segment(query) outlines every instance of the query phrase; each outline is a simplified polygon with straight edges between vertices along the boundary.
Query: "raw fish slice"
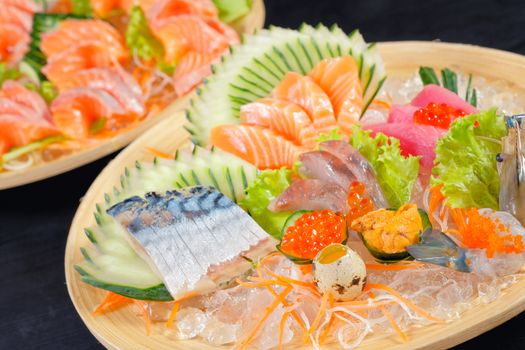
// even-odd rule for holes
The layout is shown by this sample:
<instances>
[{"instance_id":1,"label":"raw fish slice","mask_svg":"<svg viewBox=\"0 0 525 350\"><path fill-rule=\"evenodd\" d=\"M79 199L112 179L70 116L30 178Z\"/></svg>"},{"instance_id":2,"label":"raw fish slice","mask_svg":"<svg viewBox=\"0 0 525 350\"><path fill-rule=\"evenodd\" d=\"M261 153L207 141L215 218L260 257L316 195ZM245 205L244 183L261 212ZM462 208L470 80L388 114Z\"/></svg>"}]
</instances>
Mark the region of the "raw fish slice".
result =
<instances>
[{"instance_id":1,"label":"raw fish slice","mask_svg":"<svg viewBox=\"0 0 525 350\"><path fill-rule=\"evenodd\" d=\"M28 50L28 46L30 41L30 37L29 33L19 26L7 23L0 23L0 62L6 62L11 64L18 63L23 57Z\"/></svg>"},{"instance_id":2,"label":"raw fish slice","mask_svg":"<svg viewBox=\"0 0 525 350\"><path fill-rule=\"evenodd\" d=\"M50 136L57 135L59 134L58 130L49 123L43 120L37 123L28 120L20 115L4 114L0 114L0 155L8 151L12 148L26 145L32 142L38 141Z\"/></svg>"},{"instance_id":3,"label":"raw fish slice","mask_svg":"<svg viewBox=\"0 0 525 350\"><path fill-rule=\"evenodd\" d=\"M376 208L384 208L388 207L388 203L382 190L378 182L373 168L366 158L361 155L362 154L346 142L337 140L330 140L319 144L320 149L330 153L342 160L349 170L353 173L357 180L365 185L367 194L372 200Z\"/></svg>"},{"instance_id":4,"label":"raw fish slice","mask_svg":"<svg viewBox=\"0 0 525 350\"><path fill-rule=\"evenodd\" d=\"M26 116L31 118L28 120L44 120L51 121L51 113L46 103L38 93L29 90L16 81L9 80L4 82L0 91L0 98L4 98L12 100L20 105L29 109L32 111L32 116Z\"/></svg>"},{"instance_id":5,"label":"raw fish slice","mask_svg":"<svg viewBox=\"0 0 525 350\"><path fill-rule=\"evenodd\" d=\"M443 103L448 105L457 109L463 110L467 114L473 114L478 112L478 110L460 97L456 94L445 88L432 84L430 84L425 86L419 94L411 101L411 105L416 106L421 108L426 106L430 103L435 103L439 104Z\"/></svg>"},{"instance_id":6,"label":"raw fish slice","mask_svg":"<svg viewBox=\"0 0 525 350\"><path fill-rule=\"evenodd\" d=\"M199 1L193 0L161 0L156 2L147 12L148 19L154 26L159 20L163 20L170 17L181 15L195 15L204 18L218 18L218 11L214 4L209 0L203 0Z\"/></svg>"},{"instance_id":7,"label":"raw fish slice","mask_svg":"<svg viewBox=\"0 0 525 350\"><path fill-rule=\"evenodd\" d=\"M287 189L271 202L268 208L274 212L285 211L312 210L318 210L329 209L333 211L346 213L348 211L347 196L347 190L332 182L327 182L322 180L312 179L297 179Z\"/></svg>"},{"instance_id":8,"label":"raw fish slice","mask_svg":"<svg viewBox=\"0 0 525 350\"><path fill-rule=\"evenodd\" d=\"M127 49L124 44L124 40L122 36L115 28L105 21L95 19L91 20L85 20L70 19L60 22L58 29L46 33L42 35L41 49L48 58L56 54L58 54L74 46L82 44L99 44L103 47L117 60L122 60L128 57Z\"/></svg>"},{"instance_id":9,"label":"raw fish slice","mask_svg":"<svg viewBox=\"0 0 525 350\"><path fill-rule=\"evenodd\" d=\"M294 103L273 98L265 98L242 106L240 113L241 123L251 125L256 125L267 128L295 143L309 148L315 146L319 134L315 129L309 117L301 107Z\"/></svg>"},{"instance_id":10,"label":"raw fish slice","mask_svg":"<svg viewBox=\"0 0 525 350\"><path fill-rule=\"evenodd\" d=\"M228 286L232 280L248 271L251 267L244 257L255 261L274 250L275 241L244 211L224 195L212 188L198 186L163 194L149 193L143 198L133 197L117 204L108 210L108 214L112 216L127 230L129 239L137 253L156 271L175 300L189 293L205 293Z\"/></svg>"},{"instance_id":11,"label":"raw fish slice","mask_svg":"<svg viewBox=\"0 0 525 350\"><path fill-rule=\"evenodd\" d=\"M14 115L18 115L22 117L31 119L32 118L37 120L40 118L35 118L33 109L18 103L15 101L4 97L0 97L0 115L5 114Z\"/></svg>"},{"instance_id":12,"label":"raw fish slice","mask_svg":"<svg viewBox=\"0 0 525 350\"><path fill-rule=\"evenodd\" d=\"M125 111L114 97L102 90L86 87L78 87L60 94L53 102L51 107L53 115L53 119L58 128L66 135L73 138L87 138L91 133L91 127L94 121L105 120L105 123L112 124L107 121L116 115L124 115Z\"/></svg>"},{"instance_id":13,"label":"raw fish slice","mask_svg":"<svg viewBox=\"0 0 525 350\"><path fill-rule=\"evenodd\" d=\"M159 38L163 45L165 50L165 56L164 58L166 62L173 62L178 60L190 51L195 51L204 54L222 53L227 49L230 43L224 36L207 24L205 20L197 16L189 15L180 15L161 21L152 28L155 35Z\"/></svg>"},{"instance_id":14,"label":"raw fish slice","mask_svg":"<svg viewBox=\"0 0 525 350\"><path fill-rule=\"evenodd\" d=\"M202 82L204 78L212 74L211 65L213 63L217 60L220 55L212 54L204 54L194 51L190 51L183 56L177 65L173 76L173 80L175 91L178 96L183 96L192 90Z\"/></svg>"},{"instance_id":15,"label":"raw fish slice","mask_svg":"<svg viewBox=\"0 0 525 350\"><path fill-rule=\"evenodd\" d=\"M255 165L260 169L277 169L283 167L291 168L299 155L303 150L295 145L291 142L277 135L270 130L255 126L241 125L221 125L213 129L211 133L211 144L225 151L233 154Z\"/></svg>"},{"instance_id":16,"label":"raw fish slice","mask_svg":"<svg viewBox=\"0 0 525 350\"><path fill-rule=\"evenodd\" d=\"M343 132L347 133L351 133L352 125L359 121L363 106L362 93L362 89L359 77L359 69L354 59L350 55L336 58L326 59L317 64L313 70L308 75L324 90L331 100L338 124Z\"/></svg>"},{"instance_id":17,"label":"raw fish slice","mask_svg":"<svg viewBox=\"0 0 525 350\"><path fill-rule=\"evenodd\" d=\"M421 108L410 105L395 105L390 111L388 118L388 123L413 123L413 117L415 112Z\"/></svg>"},{"instance_id":18,"label":"raw fish slice","mask_svg":"<svg viewBox=\"0 0 525 350\"><path fill-rule=\"evenodd\" d=\"M288 72L284 78L274 90L272 94L273 97L291 102L297 104L305 110L311 119L316 130L323 133L327 133L337 126L333 108L329 98L325 92L309 77L303 76L295 72Z\"/></svg>"},{"instance_id":19,"label":"raw fish slice","mask_svg":"<svg viewBox=\"0 0 525 350\"><path fill-rule=\"evenodd\" d=\"M25 11L22 9L15 6L4 5L0 0L0 24L10 24L18 26L27 32L30 32L32 27L32 13Z\"/></svg>"},{"instance_id":20,"label":"raw fish slice","mask_svg":"<svg viewBox=\"0 0 525 350\"><path fill-rule=\"evenodd\" d=\"M420 163L423 167L432 168L435 157L435 149L437 140L445 134L447 130L426 125L395 123L382 123L380 124L365 125L364 128L371 130L375 133L380 132L400 140L400 147L404 155L411 155L422 156Z\"/></svg>"},{"instance_id":21,"label":"raw fish slice","mask_svg":"<svg viewBox=\"0 0 525 350\"><path fill-rule=\"evenodd\" d=\"M30 14L34 14L36 12L40 12L41 8L40 4L33 0L1 0L0 2L1 6L11 6L16 7Z\"/></svg>"},{"instance_id":22,"label":"raw fish slice","mask_svg":"<svg viewBox=\"0 0 525 350\"><path fill-rule=\"evenodd\" d=\"M42 71L50 81L57 85L61 84L61 82L70 78L72 73L87 69L98 67L108 67L112 65L112 58L110 54L105 48L101 46L101 42L98 43L82 44L70 48L61 53L52 56L47 62Z\"/></svg>"},{"instance_id":23,"label":"raw fish slice","mask_svg":"<svg viewBox=\"0 0 525 350\"><path fill-rule=\"evenodd\" d=\"M142 8L145 13L148 13L151 9L159 0L118 0L119 4L119 7L123 9L126 13L130 13L131 10L133 6L137 4Z\"/></svg>"},{"instance_id":24,"label":"raw fish slice","mask_svg":"<svg viewBox=\"0 0 525 350\"><path fill-rule=\"evenodd\" d=\"M131 76L127 73L111 68L93 68L78 72L67 79L60 80L56 84L60 91L64 91L70 89L78 87L88 87L100 89L112 95L128 111L139 116L144 115L145 109L142 96L135 93L139 89ZM128 76L125 81L123 74Z\"/></svg>"},{"instance_id":25,"label":"raw fish slice","mask_svg":"<svg viewBox=\"0 0 525 350\"><path fill-rule=\"evenodd\" d=\"M329 152L321 151L311 151L300 155L299 160L301 164L299 170L300 174L308 178L321 180L327 182L332 182L337 184L344 189L348 189L353 181L358 179L340 158Z\"/></svg>"}]
</instances>

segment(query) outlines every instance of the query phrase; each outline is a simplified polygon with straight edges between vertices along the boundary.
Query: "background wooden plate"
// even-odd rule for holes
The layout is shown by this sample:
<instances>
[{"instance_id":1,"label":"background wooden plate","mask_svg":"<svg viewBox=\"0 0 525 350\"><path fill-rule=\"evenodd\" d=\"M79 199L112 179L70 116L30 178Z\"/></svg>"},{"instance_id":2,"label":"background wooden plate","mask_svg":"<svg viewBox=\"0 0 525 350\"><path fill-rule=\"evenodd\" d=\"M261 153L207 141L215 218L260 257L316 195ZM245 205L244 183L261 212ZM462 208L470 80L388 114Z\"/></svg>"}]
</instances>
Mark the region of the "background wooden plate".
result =
<instances>
[{"instance_id":1,"label":"background wooden plate","mask_svg":"<svg viewBox=\"0 0 525 350\"><path fill-rule=\"evenodd\" d=\"M71 170L101 158L124 147L158 122L173 114L177 111L183 110L194 93L188 95L176 100L160 113L147 119L137 127L133 129L101 143L98 146L68 155L51 162L43 163L37 165L20 171L10 171L0 172L0 190L15 187L48 178ZM252 11L244 17L232 24L239 33L251 33L264 26L265 14L265 9L263 0L254 0Z\"/></svg>"},{"instance_id":2,"label":"background wooden plate","mask_svg":"<svg viewBox=\"0 0 525 350\"><path fill-rule=\"evenodd\" d=\"M150 336L145 335L143 320L128 308L99 317L95 317L91 314L95 307L102 299L105 292L82 283L73 268L74 264L82 260L79 248L90 244L83 233L84 227L94 224L92 214L95 209L95 203L102 201L103 193L109 190L116 184L125 166L131 166L137 159L144 160L153 158L144 151L146 147L151 146L166 152L173 152L188 142L188 136L182 127L184 120L183 113L174 113L137 139L114 159L102 172L90 188L77 211L70 230L65 255L65 271L69 294L78 312L89 329L100 342L110 349L210 349L214 348L197 340L179 342L169 339L158 332ZM438 67L449 67L471 73L476 76L506 81L512 84L512 89L519 93L521 97L525 96L524 79L520 79L525 73L525 57L507 52L467 45L432 42L394 42L380 44L379 46L390 76L407 77L414 74L420 65ZM495 302L485 305L480 305L464 313L461 319L445 324L411 329L408 333L410 340L407 344L400 343L394 334L378 334L367 338L361 345L361 349L443 349L456 345L480 334L502 323L525 310L525 279L521 279L518 283L504 291Z\"/></svg>"}]
</instances>

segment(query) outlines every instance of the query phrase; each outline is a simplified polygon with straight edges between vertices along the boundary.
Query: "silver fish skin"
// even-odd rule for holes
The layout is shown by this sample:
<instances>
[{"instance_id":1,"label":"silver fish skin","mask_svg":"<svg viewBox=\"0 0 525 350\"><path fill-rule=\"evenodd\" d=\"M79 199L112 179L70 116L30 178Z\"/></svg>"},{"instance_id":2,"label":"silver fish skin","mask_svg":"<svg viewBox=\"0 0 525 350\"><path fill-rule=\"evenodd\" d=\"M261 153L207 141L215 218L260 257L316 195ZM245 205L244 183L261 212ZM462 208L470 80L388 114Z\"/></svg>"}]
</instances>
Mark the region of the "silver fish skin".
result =
<instances>
[{"instance_id":1,"label":"silver fish skin","mask_svg":"<svg viewBox=\"0 0 525 350\"><path fill-rule=\"evenodd\" d=\"M525 226L525 131L522 126L522 120L524 116L507 117L507 124L509 128L509 134L502 139L502 153L498 155L500 178L500 186L499 201L500 209L508 212L515 216Z\"/></svg>"},{"instance_id":2,"label":"silver fish skin","mask_svg":"<svg viewBox=\"0 0 525 350\"><path fill-rule=\"evenodd\" d=\"M286 190L270 203L268 209L275 212L282 211L317 210L329 209L336 212L342 212L346 213L348 211L347 196L347 191L335 183L314 179L298 179L293 182Z\"/></svg>"},{"instance_id":3,"label":"silver fish skin","mask_svg":"<svg viewBox=\"0 0 525 350\"><path fill-rule=\"evenodd\" d=\"M115 218L128 232L130 242L139 255L148 262L163 280L168 290L175 300L189 293L206 293L227 286L231 281L251 268L250 263L244 257L255 260L275 250L275 241L243 210L223 194L210 187L197 186L175 191L169 191L163 194L147 193L144 198L134 197L125 200L108 209L108 214Z\"/></svg>"},{"instance_id":4,"label":"silver fish skin","mask_svg":"<svg viewBox=\"0 0 525 350\"><path fill-rule=\"evenodd\" d=\"M299 171L300 174L308 178L322 180L326 182L332 182L337 184L344 189L348 189L351 183L357 180L355 176L345 164L343 161L331 153L323 151L313 151L304 153L299 156L299 160L301 164Z\"/></svg>"},{"instance_id":5,"label":"silver fish skin","mask_svg":"<svg viewBox=\"0 0 525 350\"><path fill-rule=\"evenodd\" d=\"M345 141L335 140L331 140L320 143L319 147L323 151L329 152L340 159L348 168L353 173L357 180L365 185L367 194L372 200L377 208L384 208L389 207L388 202L377 180L373 167L368 161L360 152Z\"/></svg>"}]
</instances>

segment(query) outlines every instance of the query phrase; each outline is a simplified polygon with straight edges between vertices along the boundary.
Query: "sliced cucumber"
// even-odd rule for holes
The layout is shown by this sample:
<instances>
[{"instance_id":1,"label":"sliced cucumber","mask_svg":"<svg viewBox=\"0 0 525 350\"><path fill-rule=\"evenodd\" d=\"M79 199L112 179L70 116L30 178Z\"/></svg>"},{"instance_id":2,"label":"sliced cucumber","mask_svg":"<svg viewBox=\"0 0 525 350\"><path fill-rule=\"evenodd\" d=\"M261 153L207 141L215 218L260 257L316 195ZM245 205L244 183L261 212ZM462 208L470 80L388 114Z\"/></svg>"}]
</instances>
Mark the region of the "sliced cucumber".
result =
<instances>
[{"instance_id":1,"label":"sliced cucumber","mask_svg":"<svg viewBox=\"0 0 525 350\"><path fill-rule=\"evenodd\" d=\"M95 214L96 226L85 229L85 233L94 246L82 249L85 260L75 267L81 275L83 281L94 286L136 299L164 301L171 300L171 296L164 286L161 280L143 259L138 256L128 242L125 230L105 213L106 209L118 202L135 195L141 196L150 191L164 191L199 184L214 187L236 202L244 198L247 186L254 181L258 173L254 166L230 154L215 149L207 150L197 147L190 151L179 151L173 160L157 159L153 162L145 164L137 163L134 169L126 169L121 177L120 186L114 188L113 193L105 195L105 203L97 205Z\"/></svg>"},{"instance_id":2,"label":"sliced cucumber","mask_svg":"<svg viewBox=\"0 0 525 350\"><path fill-rule=\"evenodd\" d=\"M232 47L230 54L222 58L222 62L213 67L214 74L206 80L202 87L197 92L197 97L192 99L186 115L189 123L186 127L196 144L205 145L209 143L210 132L215 126L223 124L235 124L239 122L240 107L259 98L267 97L273 89L283 78L287 72L292 71L307 75L315 65L324 58L352 55L358 64L364 95L365 106L363 113L377 94L385 79L385 68L375 45L368 45L357 30L347 35L339 28L335 26L330 29L321 25L315 28L304 24L299 31L274 27L260 31L254 35L244 35L243 45Z\"/></svg>"},{"instance_id":3,"label":"sliced cucumber","mask_svg":"<svg viewBox=\"0 0 525 350\"><path fill-rule=\"evenodd\" d=\"M84 19L88 18L87 16L71 14L60 14L36 13L33 18L33 24L31 34L31 41L29 45L29 50L21 61L28 66L26 69L32 68L33 74L37 74L39 78L38 80L45 80L45 76L41 72L42 67L46 64L47 60L40 48L42 34L57 28L58 24L65 19L72 18Z\"/></svg>"}]
</instances>

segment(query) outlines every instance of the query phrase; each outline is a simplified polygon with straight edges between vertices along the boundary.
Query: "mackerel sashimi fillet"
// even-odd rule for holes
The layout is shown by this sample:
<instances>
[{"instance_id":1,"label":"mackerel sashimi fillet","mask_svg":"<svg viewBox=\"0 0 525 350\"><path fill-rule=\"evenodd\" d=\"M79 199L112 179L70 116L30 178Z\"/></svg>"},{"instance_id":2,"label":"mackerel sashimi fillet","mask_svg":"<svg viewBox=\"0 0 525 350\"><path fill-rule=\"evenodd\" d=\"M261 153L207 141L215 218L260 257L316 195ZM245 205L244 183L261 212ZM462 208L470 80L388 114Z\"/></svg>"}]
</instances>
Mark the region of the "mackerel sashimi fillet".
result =
<instances>
[{"instance_id":1,"label":"mackerel sashimi fillet","mask_svg":"<svg viewBox=\"0 0 525 350\"><path fill-rule=\"evenodd\" d=\"M244 257L256 260L274 250L275 242L247 213L220 192L208 187L197 186L175 191L169 191L164 194L150 193L143 198L135 196L117 204L108 210L108 214L114 217L128 232L131 243L139 255L159 274L173 298L177 299L189 293L206 293L228 285L232 280L250 269L250 264Z\"/></svg>"}]
</instances>

